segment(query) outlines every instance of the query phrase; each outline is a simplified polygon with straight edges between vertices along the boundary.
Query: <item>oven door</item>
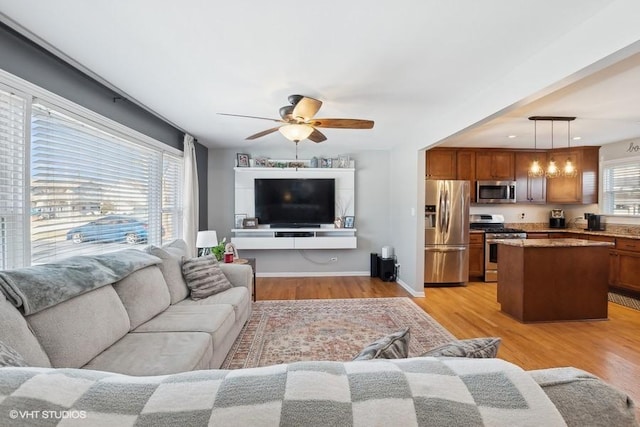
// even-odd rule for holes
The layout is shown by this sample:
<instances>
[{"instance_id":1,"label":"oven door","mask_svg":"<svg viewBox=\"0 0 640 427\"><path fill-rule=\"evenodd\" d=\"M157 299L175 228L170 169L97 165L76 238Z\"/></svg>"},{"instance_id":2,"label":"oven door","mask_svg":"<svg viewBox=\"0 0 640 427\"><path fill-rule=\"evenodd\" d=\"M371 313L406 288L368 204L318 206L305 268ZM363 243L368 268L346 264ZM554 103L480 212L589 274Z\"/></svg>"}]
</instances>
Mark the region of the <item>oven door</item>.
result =
<instances>
[{"instance_id":1,"label":"oven door","mask_svg":"<svg viewBox=\"0 0 640 427\"><path fill-rule=\"evenodd\" d=\"M498 251L498 246L497 239L487 238L485 245L485 273L484 278L485 282L497 282Z\"/></svg>"}]
</instances>

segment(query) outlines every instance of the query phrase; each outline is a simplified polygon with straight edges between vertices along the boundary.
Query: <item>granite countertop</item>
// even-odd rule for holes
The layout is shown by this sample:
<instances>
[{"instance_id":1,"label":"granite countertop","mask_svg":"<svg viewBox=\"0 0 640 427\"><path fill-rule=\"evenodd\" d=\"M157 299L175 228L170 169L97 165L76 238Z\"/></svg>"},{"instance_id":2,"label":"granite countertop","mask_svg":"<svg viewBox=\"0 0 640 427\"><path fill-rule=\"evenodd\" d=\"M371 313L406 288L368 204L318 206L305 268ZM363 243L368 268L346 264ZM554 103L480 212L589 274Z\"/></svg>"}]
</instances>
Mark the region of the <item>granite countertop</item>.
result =
<instances>
[{"instance_id":1,"label":"granite countertop","mask_svg":"<svg viewBox=\"0 0 640 427\"><path fill-rule=\"evenodd\" d=\"M587 224L576 224L568 228L560 229L557 228L553 229L548 227L548 223L511 223L504 226L514 228L520 228L524 230L528 233L569 233L582 234L586 236L603 236L615 238L640 239L640 225L626 224L606 224L606 230L602 231L595 231L585 230L584 228Z\"/></svg>"},{"instance_id":2,"label":"granite countertop","mask_svg":"<svg viewBox=\"0 0 640 427\"><path fill-rule=\"evenodd\" d=\"M593 247L597 246L614 247L613 243L597 241L568 238L559 238L555 239L505 239L497 240L496 242L504 245L522 247L528 248L533 247Z\"/></svg>"}]
</instances>

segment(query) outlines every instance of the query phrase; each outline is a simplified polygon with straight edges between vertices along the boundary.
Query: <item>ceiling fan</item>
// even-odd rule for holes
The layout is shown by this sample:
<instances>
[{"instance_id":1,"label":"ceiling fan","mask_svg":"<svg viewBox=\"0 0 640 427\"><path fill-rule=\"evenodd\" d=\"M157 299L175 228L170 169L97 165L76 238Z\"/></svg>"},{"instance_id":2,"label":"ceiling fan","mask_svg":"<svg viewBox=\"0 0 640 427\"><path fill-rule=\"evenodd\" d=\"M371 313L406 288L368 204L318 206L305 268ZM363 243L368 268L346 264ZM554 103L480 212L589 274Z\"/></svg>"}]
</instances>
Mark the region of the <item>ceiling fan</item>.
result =
<instances>
[{"instance_id":1,"label":"ceiling fan","mask_svg":"<svg viewBox=\"0 0 640 427\"><path fill-rule=\"evenodd\" d=\"M313 118L322 105L321 101L313 98L300 95L291 95L287 98L290 104L279 108L280 119L276 119L261 117L222 113L217 114L230 116L250 118L273 121L281 124L276 127L268 129L247 137L246 140L253 140L265 136L274 132L279 131L288 139L296 143L307 138L314 142L318 143L326 140L326 136L316 128L368 129L373 128L374 122L370 120L339 118Z\"/></svg>"}]
</instances>

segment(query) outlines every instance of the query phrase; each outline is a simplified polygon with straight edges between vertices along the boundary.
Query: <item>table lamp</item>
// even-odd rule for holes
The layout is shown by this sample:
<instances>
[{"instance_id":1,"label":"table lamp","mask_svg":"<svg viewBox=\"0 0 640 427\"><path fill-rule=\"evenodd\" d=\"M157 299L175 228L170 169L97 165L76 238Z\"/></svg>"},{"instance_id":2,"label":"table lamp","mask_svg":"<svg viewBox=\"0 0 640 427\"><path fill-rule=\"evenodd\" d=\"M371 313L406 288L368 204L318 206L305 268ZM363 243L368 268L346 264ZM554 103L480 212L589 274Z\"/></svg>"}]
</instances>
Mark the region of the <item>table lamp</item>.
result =
<instances>
[{"instance_id":1,"label":"table lamp","mask_svg":"<svg viewBox=\"0 0 640 427\"><path fill-rule=\"evenodd\" d=\"M211 255L211 248L217 246L218 244L217 234L215 230L207 230L203 231L200 231L197 233L196 246L198 250L198 255L200 256Z\"/></svg>"}]
</instances>

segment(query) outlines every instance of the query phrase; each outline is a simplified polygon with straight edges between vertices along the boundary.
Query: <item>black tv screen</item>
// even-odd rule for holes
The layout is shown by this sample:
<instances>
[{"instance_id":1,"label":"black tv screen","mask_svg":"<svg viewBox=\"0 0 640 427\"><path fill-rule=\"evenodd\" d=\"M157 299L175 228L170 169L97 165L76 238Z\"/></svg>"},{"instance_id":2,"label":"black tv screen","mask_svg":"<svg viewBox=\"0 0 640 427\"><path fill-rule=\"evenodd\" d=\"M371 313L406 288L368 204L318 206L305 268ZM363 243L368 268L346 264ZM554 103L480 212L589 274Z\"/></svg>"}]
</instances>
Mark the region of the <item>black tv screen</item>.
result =
<instances>
[{"instance_id":1,"label":"black tv screen","mask_svg":"<svg viewBox=\"0 0 640 427\"><path fill-rule=\"evenodd\" d=\"M295 227L316 226L323 224L333 223L335 216L335 179L279 179L255 179L255 214L260 224L269 224L273 227Z\"/></svg>"}]
</instances>

